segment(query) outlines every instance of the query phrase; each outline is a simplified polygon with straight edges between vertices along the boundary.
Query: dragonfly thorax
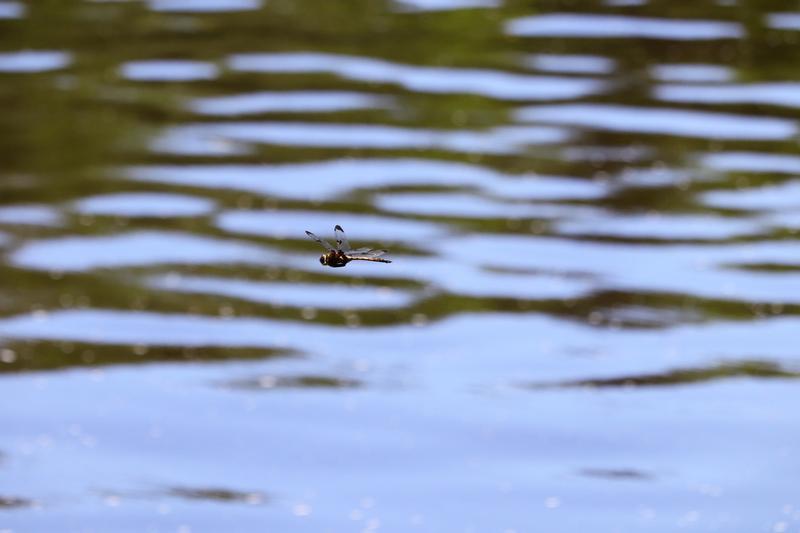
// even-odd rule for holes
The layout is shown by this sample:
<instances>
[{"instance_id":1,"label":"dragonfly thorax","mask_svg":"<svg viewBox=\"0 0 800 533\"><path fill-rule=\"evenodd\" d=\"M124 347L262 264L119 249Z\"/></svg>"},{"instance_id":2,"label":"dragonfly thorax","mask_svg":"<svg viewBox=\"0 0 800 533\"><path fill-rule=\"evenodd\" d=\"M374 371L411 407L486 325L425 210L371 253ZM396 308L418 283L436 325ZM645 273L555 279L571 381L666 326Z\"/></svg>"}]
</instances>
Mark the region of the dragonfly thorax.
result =
<instances>
[{"instance_id":1,"label":"dragonfly thorax","mask_svg":"<svg viewBox=\"0 0 800 533\"><path fill-rule=\"evenodd\" d=\"M322 265L333 267L342 267L346 265L350 260L343 252L339 251L331 251L327 253L322 255L319 260Z\"/></svg>"}]
</instances>

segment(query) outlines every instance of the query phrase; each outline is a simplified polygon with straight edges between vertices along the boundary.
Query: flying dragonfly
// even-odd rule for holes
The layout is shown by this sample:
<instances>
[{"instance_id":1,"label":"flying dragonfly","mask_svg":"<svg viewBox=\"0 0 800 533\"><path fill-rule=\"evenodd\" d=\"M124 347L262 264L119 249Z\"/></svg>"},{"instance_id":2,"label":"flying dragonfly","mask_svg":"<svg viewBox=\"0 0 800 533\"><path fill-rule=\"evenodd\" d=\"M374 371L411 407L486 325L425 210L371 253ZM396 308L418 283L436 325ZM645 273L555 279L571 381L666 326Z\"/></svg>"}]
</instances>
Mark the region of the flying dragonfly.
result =
<instances>
[{"instance_id":1,"label":"flying dragonfly","mask_svg":"<svg viewBox=\"0 0 800 533\"><path fill-rule=\"evenodd\" d=\"M328 242L318 237L309 231L305 232L309 237L324 247L327 251L319 258L320 264L332 267L343 267L351 261L360 260L387 263L391 263L391 261L379 257L385 254L388 250L379 249L361 248L353 250L350 245L341 226L336 224L335 229L336 247L331 246Z\"/></svg>"}]
</instances>

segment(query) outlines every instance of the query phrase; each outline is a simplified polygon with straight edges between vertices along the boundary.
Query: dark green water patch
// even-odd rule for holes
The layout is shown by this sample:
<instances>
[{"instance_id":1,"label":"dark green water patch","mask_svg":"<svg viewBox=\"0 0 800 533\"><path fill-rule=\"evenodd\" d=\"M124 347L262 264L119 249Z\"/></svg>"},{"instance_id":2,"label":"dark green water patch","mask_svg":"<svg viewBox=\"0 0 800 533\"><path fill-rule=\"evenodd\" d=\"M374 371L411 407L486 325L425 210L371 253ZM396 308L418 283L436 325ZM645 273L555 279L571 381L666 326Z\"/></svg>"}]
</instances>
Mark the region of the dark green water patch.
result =
<instances>
[{"instance_id":1,"label":"dark green water patch","mask_svg":"<svg viewBox=\"0 0 800 533\"><path fill-rule=\"evenodd\" d=\"M216 487L204 487L200 488L188 487L174 487L166 490L166 495L174 497L189 500L199 500L222 503L239 503L251 505L260 505L268 502L269 498L263 492L254 492L242 491Z\"/></svg>"},{"instance_id":2,"label":"dark green water patch","mask_svg":"<svg viewBox=\"0 0 800 533\"><path fill-rule=\"evenodd\" d=\"M567 381L556 383L531 383L523 386L534 389L567 388L583 387L588 388L613 388L658 387L695 384L724 379L747 377L761 379L795 379L800 378L800 371L789 370L776 363L753 360L728 363L722 363L715 366L704 368L686 368L673 370L655 374L643 374L609 378L601 378Z\"/></svg>"},{"instance_id":3,"label":"dark green water patch","mask_svg":"<svg viewBox=\"0 0 800 533\"><path fill-rule=\"evenodd\" d=\"M646 472L634 469L621 468L617 469L597 468L584 468L577 473L584 477L597 478L605 480L620 481L648 481L654 479L653 475Z\"/></svg>"},{"instance_id":4,"label":"dark green water patch","mask_svg":"<svg viewBox=\"0 0 800 533\"><path fill-rule=\"evenodd\" d=\"M0 364L0 374L27 372L51 371L77 367L94 367L172 362L209 362L231 360L259 360L282 357L289 357L297 355L287 350L258 348L214 347L190 347L131 345L112 345L68 342L34 341L16 341L4 345L0 350L2 357Z\"/></svg>"},{"instance_id":5,"label":"dark green water patch","mask_svg":"<svg viewBox=\"0 0 800 533\"><path fill-rule=\"evenodd\" d=\"M221 384L226 388L246 390L304 389L353 389L362 387L363 383L358 380L326 375L315 374L311 375L283 376L267 375L257 377L231 381Z\"/></svg>"},{"instance_id":6,"label":"dark green water patch","mask_svg":"<svg viewBox=\"0 0 800 533\"><path fill-rule=\"evenodd\" d=\"M35 501L25 498L13 496L4 495L0 495L0 511L6 510L10 510L26 508L33 507L37 504Z\"/></svg>"},{"instance_id":7,"label":"dark green water patch","mask_svg":"<svg viewBox=\"0 0 800 533\"><path fill-rule=\"evenodd\" d=\"M773 274L795 274L800 273L800 264L792 265L793 264L773 263L765 263L741 263L730 265L723 265L727 268L732 268L740 270Z\"/></svg>"}]
</instances>

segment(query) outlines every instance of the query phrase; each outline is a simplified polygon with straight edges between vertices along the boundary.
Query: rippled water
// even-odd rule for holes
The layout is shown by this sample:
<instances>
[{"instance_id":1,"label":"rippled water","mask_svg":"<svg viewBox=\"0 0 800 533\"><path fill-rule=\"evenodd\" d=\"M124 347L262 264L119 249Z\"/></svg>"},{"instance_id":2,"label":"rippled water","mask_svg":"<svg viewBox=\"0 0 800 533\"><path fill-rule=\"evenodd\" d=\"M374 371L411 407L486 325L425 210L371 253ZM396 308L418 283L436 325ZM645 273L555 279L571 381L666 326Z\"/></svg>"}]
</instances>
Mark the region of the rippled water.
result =
<instances>
[{"instance_id":1,"label":"rippled water","mask_svg":"<svg viewBox=\"0 0 800 533\"><path fill-rule=\"evenodd\" d=\"M800 107L800 15L782 3L740 1L690 3L611 0L596 3L436 0L326 2L270 0L1 1L0 6L0 280L0 377L6 405L0 416L0 531L428 531L432 532L617 531L796 531L800 526L798 472L800 377L800 154L798 150ZM343 225L355 246L389 247L392 264L354 263L343 269L324 269L304 229L329 238L335 224Z\"/></svg>"}]
</instances>

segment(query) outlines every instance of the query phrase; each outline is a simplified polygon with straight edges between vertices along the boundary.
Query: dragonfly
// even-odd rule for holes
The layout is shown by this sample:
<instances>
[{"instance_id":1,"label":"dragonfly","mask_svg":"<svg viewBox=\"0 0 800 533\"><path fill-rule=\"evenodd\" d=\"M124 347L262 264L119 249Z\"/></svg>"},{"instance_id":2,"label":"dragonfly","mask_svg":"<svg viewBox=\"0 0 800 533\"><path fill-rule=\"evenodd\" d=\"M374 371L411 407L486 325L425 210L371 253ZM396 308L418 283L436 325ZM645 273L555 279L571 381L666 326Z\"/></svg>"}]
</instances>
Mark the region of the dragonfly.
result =
<instances>
[{"instance_id":1,"label":"dragonfly","mask_svg":"<svg viewBox=\"0 0 800 533\"><path fill-rule=\"evenodd\" d=\"M336 224L335 229L336 247L331 246L328 242L318 237L310 231L305 232L309 237L324 247L326 251L319 259L320 264L331 267L343 267L351 261L358 260L386 263L391 263L391 261L380 257L388 252L387 250L366 248L352 249L342 227Z\"/></svg>"}]
</instances>

